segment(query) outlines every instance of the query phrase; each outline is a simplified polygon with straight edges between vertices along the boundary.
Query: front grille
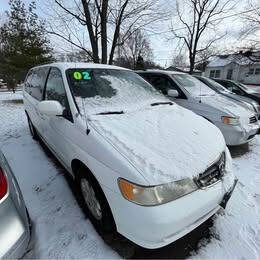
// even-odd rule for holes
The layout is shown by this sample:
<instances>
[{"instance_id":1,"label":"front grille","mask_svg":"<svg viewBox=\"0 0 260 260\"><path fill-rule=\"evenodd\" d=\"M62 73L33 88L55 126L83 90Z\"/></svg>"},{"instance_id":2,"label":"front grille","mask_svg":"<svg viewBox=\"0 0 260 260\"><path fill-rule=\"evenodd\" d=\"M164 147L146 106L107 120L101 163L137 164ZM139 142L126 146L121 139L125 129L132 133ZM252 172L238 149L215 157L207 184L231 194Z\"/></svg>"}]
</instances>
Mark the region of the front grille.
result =
<instances>
[{"instance_id":1,"label":"front grille","mask_svg":"<svg viewBox=\"0 0 260 260\"><path fill-rule=\"evenodd\" d=\"M252 124L257 122L257 117L255 116L249 118L249 123Z\"/></svg>"},{"instance_id":2,"label":"front grille","mask_svg":"<svg viewBox=\"0 0 260 260\"><path fill-rule=\"evenodd\" d=\"M199 187L202 188L209 186L215 183L223 177L224 172L221 164L223 154L225 157L225 154L223 153L220 159L214 164L210 167L203 173L199 174L198 177L194 178L194 180Z\"/></svg>"}]
</instances>

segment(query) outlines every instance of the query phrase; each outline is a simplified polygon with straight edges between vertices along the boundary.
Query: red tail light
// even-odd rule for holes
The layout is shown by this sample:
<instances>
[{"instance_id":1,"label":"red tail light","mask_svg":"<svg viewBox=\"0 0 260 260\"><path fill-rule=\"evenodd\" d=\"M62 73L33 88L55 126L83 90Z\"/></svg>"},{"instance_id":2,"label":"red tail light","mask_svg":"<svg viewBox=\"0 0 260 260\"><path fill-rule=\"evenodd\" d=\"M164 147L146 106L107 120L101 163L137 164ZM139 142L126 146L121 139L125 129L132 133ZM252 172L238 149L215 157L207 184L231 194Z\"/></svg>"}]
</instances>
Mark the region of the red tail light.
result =
<instances>
[{"instance_id":1,"label":"red tail light","mask_svg":"<svg viewBox=\"0 0 260 260\"><path fill-rule=\"evenodd\" d=\"M6 177L4 173L4 172L0 166L0 201L7 193L8 189L8 185Z\"/></svg>"}]
</instances>

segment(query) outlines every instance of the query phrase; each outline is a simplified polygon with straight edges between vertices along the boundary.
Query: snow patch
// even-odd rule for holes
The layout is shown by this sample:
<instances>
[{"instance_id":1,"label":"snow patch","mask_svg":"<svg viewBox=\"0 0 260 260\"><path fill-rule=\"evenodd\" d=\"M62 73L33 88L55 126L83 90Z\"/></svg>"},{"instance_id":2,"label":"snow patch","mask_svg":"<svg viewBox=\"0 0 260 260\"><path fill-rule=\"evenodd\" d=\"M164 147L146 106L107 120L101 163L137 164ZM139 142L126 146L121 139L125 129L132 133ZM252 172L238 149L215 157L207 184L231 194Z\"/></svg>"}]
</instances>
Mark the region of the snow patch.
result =
<instances>
[{"instance_id":1,"label":"snow patch","mask_svg":"<svg viewBox=\"0 0 260 260\"><path fill-rule=\"evenodd\" d=\"M220 157L220 155L225 149L225 143L221 132L213 125L206 120L196 115L192 112L175 104L173 105L161 106L148 108L141 110L120 115L91 116L91 124L136 166L151 185L154 185L179 180L188 177L193 177L203 172Z\"/></svg>"}]
</instances>

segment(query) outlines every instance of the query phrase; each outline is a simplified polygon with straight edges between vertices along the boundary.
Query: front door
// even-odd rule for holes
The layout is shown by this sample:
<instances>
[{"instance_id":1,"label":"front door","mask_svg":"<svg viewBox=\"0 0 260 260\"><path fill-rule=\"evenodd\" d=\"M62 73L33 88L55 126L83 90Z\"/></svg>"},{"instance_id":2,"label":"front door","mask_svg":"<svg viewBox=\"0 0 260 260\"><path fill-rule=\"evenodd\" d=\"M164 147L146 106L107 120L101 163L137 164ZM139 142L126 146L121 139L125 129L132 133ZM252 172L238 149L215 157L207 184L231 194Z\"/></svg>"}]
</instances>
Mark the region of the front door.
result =
<instances>
[{"instance_id":1,"label":"front door","mask_svg":"<svg viewBox=\"0 0 260 260\"><path fill-rule=\"evenodd\" d=\"M231 80L232 79L233 69L228 69L227 74L227 79Z\"/></svg>"},{"instance_id":2,"label":"front door","mask_svg":"<svg viewBox=\"0 0 260 260\"><path fill-rule=\"evenodd\" d=\"M44 119L45 129L44 136L48 144L53 150L60 159L69 167L70 165L70 156L72 149L73 131L74 127L73 120L64 85L63 78L61 72L58 68L52 67L49 74L46 84L44 100L54 100L59 102L63 107L66 112L66 116L62 117L52 116L48 116L44 115Z\"/></svg>"}]
</instances>

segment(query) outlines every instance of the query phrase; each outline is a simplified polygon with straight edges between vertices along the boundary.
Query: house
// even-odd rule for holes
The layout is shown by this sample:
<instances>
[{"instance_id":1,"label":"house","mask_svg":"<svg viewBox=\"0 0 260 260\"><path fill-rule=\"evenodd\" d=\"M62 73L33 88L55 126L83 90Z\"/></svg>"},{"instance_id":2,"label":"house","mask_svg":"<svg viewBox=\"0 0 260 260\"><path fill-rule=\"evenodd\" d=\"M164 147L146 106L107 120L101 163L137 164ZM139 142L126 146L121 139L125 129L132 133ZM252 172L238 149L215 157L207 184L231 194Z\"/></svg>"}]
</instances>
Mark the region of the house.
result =
<instances>
[{"instance_id":1,"label":"house","mask_svg":"<svg viewBox=\"0 0 260 260\"><path fill-rule=\"evenodd\" d=\"M189 67L179 67L171 66L166 69L166 70L170 71L174 71L186 73L189 73ZM194 69L193 74L194 75L198 75L198 76L202 75L202 71Z\"/></svg>"},{"instance_id":2,"label":"house","mask_svg":"<svg viewBox=\"0 0 260 260\"><path fill-rule=\"evenodd\" d=\"M210 61L205 70L205 76L207 77L223 79L229 79L241 82L247 84L260 84L260 58L258 62L254 62L247 57L241 54L231 54L229 55L221 55L213 57Z\"/></svg>"}]
</instances>

